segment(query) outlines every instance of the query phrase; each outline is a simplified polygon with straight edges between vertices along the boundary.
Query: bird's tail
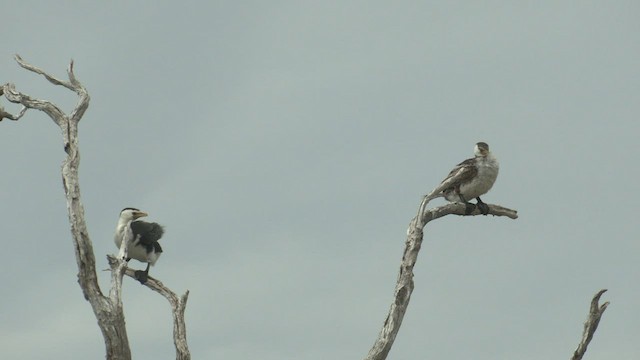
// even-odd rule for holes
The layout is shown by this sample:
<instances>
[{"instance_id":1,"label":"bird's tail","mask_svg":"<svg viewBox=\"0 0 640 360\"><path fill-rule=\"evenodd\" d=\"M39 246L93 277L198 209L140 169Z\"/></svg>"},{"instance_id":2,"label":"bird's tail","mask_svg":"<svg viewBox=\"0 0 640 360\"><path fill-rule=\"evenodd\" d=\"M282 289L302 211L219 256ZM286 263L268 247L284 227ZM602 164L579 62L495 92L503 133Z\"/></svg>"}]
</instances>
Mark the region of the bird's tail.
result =
<instances>
[{"instance_id":1,"label":"bird's tail","mask_svg":"<svg viewBox=\"0 0 640 360\"><path fill-rule=\"evenodd\" d=\"M421 216L424 212L426 208L428 203L432 200L444 196L443 192L439 189L437 187L436 189L430 193L424 196L420 207L418 213Z\"/></svg>"},{"instance_id":2,"label":"bird's tail","mask_svg":"<svg viewBox=\"0 0 640 360\"><path fill-rule=\"evenodd\" d=\"M444 197L444 194L441 192L436 192L434 191L428 194L423 197L423 201L425 206L432 200L442 197Z\"/></svg>"}]
</instances>

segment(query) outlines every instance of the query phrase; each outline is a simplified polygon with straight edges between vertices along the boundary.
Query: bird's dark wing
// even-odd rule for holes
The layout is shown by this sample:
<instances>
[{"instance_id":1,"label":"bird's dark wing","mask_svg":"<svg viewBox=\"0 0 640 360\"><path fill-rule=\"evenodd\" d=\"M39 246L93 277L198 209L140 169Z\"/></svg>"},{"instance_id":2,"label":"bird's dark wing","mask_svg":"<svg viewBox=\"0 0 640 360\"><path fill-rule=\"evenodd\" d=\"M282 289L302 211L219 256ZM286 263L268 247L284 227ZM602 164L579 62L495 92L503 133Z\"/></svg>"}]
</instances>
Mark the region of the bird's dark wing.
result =
<instances>
[{"instance_id":1,"label":"bird's dark wing","mask_svg":"<svg viewBox=\"0 0 640 360\"><path fill-rule=\"evenodd\" d=\"M134 239L139 237L139 245L144 246L148 252L154 251L154 249L156 253L162 253L162 248L158 242L162 236L164 232L164 230L162 226L156 223L150 223L142 221L132 221L131 224L131 229L134 235Z\"/></svg>"},{"instance_id":2,"label":"bird's dark wing","mask_svg":"<svg viewBox=\"0 0 640 360\"><path fill-rule=\"evenodd\" d=\"M448 191L473 178L477 173L477 169L475 165L475 159L471 158L464 161L457 165L441 183L437 187L424 197L421 209L423 209L430 200L443 196L445 191Z\"/></svg>"},{"instance_id":3,"label":"bird's dark wing","mask_svg":"<svg viewBox=\"0 0 640 360\"><path fill-rule=\"evenodd\" d=\"M475 165L475 159L471 158L464 161L458 164L448 175L442 182L441 185L447 182L451 182L450 186L447 186L446 190L450 189L460 184L468 181L477 175L477 169Z\"/></svg>"}]
</instances>

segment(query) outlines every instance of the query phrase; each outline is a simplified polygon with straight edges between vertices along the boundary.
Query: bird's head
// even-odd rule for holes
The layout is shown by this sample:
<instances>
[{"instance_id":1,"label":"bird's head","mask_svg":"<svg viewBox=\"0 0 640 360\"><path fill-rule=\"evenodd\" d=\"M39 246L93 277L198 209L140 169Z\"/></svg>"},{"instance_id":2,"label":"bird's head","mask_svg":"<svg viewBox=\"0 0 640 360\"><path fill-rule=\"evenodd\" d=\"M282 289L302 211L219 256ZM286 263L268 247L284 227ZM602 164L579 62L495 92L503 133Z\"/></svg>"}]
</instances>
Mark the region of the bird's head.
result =
<instances>
[{"instance_id":1,"label":"bird's head","mask_svg":"<svg viewBox=\"0 0 640 360\"><path fill-rule=\"evenodd\" d=\"M120 215L120 219L128 222L129 221L133 221L141 217L144 217L148 215L148 214L135 208L126 208L121 211Z\"/></svg>"},{"instance_id":2,"label":"bird's head","mask_svg":"<svg viewBox=\"0 0 640 360\"><path fill-rule=\"evenodd\" d=\"M476 157L485 157L490 153L489 150L489 146L487 143L483 142L479 142L475 145L474 152Z\"/></svg>"}]
</instances>

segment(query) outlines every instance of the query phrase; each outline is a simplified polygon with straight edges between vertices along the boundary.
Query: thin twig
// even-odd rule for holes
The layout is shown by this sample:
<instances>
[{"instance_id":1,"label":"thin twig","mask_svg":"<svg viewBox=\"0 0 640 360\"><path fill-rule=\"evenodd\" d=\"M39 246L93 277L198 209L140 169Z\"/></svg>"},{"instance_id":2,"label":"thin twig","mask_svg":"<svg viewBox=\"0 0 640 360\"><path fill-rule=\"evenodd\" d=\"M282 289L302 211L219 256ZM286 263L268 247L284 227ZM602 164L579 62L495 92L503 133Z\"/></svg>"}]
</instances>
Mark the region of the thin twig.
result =
<instances>
[{"instance_id":1,"label":"thin twig","mask_svg":"<svg viewBox=\"0 0 640 360\"><path fill-rule=\"evenodd\" d=\"M17 54L13 57L19 65L23 68L30 71L43 76L50 82L53 84L63 86L75 92L77 87L78 86L74 86L69 82L67 82L60 80L37 67L27 63ZM71 60L71 64L73 63Z\"/></svg>"}]
</instances>

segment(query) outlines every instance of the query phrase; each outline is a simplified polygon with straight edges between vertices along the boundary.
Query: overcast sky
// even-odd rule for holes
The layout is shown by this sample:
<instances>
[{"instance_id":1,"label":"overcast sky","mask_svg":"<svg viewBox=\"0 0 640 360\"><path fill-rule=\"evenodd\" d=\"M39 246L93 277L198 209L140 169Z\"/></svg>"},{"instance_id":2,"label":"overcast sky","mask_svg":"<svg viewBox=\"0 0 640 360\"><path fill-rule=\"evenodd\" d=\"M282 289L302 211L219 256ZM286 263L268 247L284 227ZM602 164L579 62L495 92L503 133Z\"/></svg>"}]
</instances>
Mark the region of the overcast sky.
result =
<instances>
[{"instance_id":1,"label":"overcast sky","mask_svg":"<svg viewBox=\"0 0 640 360\"><path fill-rule=\"evenodd\" d=\"M0 83L14 82L18 90L72 110L77 100L74 94L16 66L13 53L61 78L73 57L77 76L90 92L92 102L80 125L82 198L104 292L108 285L106 254L118 252L112 240L119 212L124 207L139 207L166 227L163 256L150 273L178 293L191 290L186 316L189 346L194 359L261 360L362 359L377 337L392 299L408 225L424 194L437 185L455 164L471 156L475 142L486 141L502 164L498 181L483 200L519 210L520 219L450 216L428 224L415 272L416 289L389 359L568 359L578 343L592 294L607 287L603 300L611 301L586 356L591 360L640 359L640 305L638 219L640 168L637 164L640 104L640 2L556 1L527 2L223 1L196 3L171 1L59 2L15 1L2 6ZM1 121L0 223L4 250L0 280L0 357L8 359L103 359L104 343L90 306L80 291L59 170L64 156L59 129L43 114L30 110L20 122ZM125 278L124 303L129 337L134 359L174 359L170 308L163 297ZM142 269L145 265L131 260L131 267ZM2 98L7 110L19 110Z\"/></svg>"}]
</instances>

